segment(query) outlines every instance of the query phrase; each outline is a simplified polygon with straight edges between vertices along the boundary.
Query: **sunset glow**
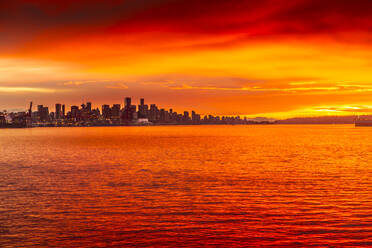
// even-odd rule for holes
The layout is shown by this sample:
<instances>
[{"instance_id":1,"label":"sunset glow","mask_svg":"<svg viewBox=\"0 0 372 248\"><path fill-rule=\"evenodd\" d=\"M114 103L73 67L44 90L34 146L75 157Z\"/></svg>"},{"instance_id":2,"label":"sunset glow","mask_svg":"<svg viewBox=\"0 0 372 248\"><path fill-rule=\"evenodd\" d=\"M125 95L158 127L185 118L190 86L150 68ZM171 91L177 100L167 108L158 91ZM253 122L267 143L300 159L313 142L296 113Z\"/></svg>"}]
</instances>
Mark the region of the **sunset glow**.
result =
<instances>
[{"instance_id":1,"label":"sunset glow","mask_svg":"<svg viewBox=\"0 0 372 248\"><path fill-rule=\"evenodd\" d=\"M81 103L82 98L93 101L97 107L104 103L122 103L125 96L141 97L165 107L173 106L176 110L193 109L199 112L228 115L263 116L281 118L293 116L344 115L369 113L372 105L372 34L372 2L368 0L346 1L295 0L291 1L270 0L258 1L209 1L159 0L139 1L133 0L77 1L13 0L0 3L1 16L0 21L0 108L26 108L29 100L39 101L51 106L57 101L62 101L69 105Z\"/></svg>"}]
</instances>

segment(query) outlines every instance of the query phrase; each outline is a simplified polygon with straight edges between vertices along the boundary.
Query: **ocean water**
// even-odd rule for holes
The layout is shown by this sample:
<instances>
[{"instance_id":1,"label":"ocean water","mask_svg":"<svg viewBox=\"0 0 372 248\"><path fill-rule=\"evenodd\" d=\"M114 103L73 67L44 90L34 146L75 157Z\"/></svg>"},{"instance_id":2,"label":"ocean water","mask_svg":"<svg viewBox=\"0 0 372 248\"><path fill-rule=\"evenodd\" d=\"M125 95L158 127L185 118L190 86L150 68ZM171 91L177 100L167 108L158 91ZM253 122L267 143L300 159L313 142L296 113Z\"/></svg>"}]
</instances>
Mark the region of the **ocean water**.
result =
<instances>
[{"instance_id":1,"label":"ocean water","mask_svg":"<svg viewBox=\"0 0 372 248\"><path fill-rule=\"evenodd\" d=\"M272 125L268 126L196 126L120 127L0 129L0 247L254 247L258 246L271 247L317 246L328 247L372 247L372 128L356 128L350 125Z\"/></svg>"}]
</instances>

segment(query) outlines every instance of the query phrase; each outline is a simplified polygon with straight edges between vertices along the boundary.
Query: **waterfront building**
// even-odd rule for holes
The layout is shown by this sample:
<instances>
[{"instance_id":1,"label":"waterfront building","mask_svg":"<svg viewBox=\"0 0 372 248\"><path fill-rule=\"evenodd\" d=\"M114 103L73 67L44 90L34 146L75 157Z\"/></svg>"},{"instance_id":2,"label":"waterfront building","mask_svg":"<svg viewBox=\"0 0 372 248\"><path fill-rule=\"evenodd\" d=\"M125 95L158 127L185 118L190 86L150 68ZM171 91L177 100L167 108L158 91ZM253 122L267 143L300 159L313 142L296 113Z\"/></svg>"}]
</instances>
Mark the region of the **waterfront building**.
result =
<instances>
[{"instance_id":1,"label":"waterfront building","mask_svg":"<svg viewBox=\"0 0 372 248\"><path fill-rule=\"evenodd\" d=\"M114 104L111 109L111 118L116 119L116 120L120 119L121 104Z\"/></svg>"},{"instance_id":2,"label":"waterfront building","mask_svg":"<svg viewBox=\"0 0 372 248\"><path fill-rule=\"evenodd\" d=\"M92 110L92 103L91 102L87 102L86 107L87 111L90 113Z\"/></svg>"},{"instance_id":3,"label":"waterfront building","mask_svg":"<svg viewBox=\"0 0 372 248\"><path fill-rule=\"evenodd\" d=\"M102 105L102 115L104 119L110 119L111 117L111 109L109 105Z\"/></svg>"},{"instance_id":4,"label":"waterfront building","mask_svg":"<svg viewBox=\"0 0 372 248\"><path fill-rule=\"evenodd\" d=\"M45 122L49 120L49 111L48 107L44 107L43 105L38 105L38 112L37 110L38 114L38 117L39 121Z\"/></svg>"},{"instance_id":5,"label":"waterfront building","mask_svg":"<svg viewBox=\"0 0 372 248\"><path fill-rule=\"evenodd\" d=\"M63 104L62 107L62 116L61 116L64 120L65 116L65 104Z\"/></svg>"},{"instance_id":6,"label":"waterfront building","mask_svg":"<svg viewBox=\"0 0 372 248\"><path fill-rule=\"evenodd\" d=\"M125 100L125 107L130 106L131 106L131 97L126 97Z\"/></svg>"},{"instance_id":7,"label":"waterfront building","mask_svg":"<svg viewBox=\"0 0 372 248\"><path fill-rule=\"evenodd\" d=\"M56 104L55 105L55 119L61 119L62 115L62 105L58 103Z\"/></svg>"},{"instance_id":8,"label":"waterfront building","mask_svg":"<svg viewBox=\"0 0 372 248\"><path fill-rule=\"evenodd\" d=\"M77 106L71 106L71 114L72 118L76 118L76 120L79 116L79 107Z\"/></svg>"},{"instance_id":9,"label":"waterfront building","mask_svg":"<svg viewBox=\"0 0 372 248\"><path fill-rule=\"evenodd\" d=\"M148 116L148 105L145 105L144 100L144 98L141 98L140 101L140 105L138 105L138 117L141 118L147 118Z\"/></svg>"}]
</instances>

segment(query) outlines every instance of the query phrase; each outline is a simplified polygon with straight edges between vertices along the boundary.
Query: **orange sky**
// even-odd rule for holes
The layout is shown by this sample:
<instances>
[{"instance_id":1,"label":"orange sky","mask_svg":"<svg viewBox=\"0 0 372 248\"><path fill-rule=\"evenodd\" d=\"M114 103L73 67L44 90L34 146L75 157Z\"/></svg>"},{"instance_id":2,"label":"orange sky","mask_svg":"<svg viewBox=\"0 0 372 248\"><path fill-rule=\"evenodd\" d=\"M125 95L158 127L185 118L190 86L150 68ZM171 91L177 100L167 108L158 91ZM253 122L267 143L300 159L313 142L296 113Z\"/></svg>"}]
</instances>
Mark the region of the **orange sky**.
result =
<instances>
[{"instance_id":1,"label":"orange sky","mask_svg":"<svg viewBox=\"0 0 372 248\"><path fill-rule=\"evenodd\" d=\"M194 109L202 114L210 113L214 114L260 116L283 118L291 116L337 115L369 113L372 106L372 1L316 0L265 0L259 1L237 0L224 1L220 0L85 0L79 1L14 0L0 2L0 109L26 108L29 100L52 107L54 103L79 104L83 100L92 101L94 105L122 103L125 96L132 96L136 102L140 97L145 97L147 103L155 103L166 108L172 107L178 111Z\"/></svg>"}]
</instances>

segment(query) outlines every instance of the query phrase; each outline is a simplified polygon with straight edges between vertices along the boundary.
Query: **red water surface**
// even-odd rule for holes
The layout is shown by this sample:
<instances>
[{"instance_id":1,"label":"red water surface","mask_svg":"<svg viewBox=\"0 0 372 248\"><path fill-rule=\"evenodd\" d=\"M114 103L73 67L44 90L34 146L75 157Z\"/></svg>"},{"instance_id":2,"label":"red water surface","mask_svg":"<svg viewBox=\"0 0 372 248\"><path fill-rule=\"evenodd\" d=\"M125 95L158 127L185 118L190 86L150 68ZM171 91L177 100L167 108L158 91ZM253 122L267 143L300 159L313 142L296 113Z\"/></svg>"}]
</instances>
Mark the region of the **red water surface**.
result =
<instances>
[{"instance_id":1,"label":"red water surface","mask_svg":"<svg viewBox=\"0 0 372 248\"><path fill-rule=\"evenodd\" d=\"M41 128L12 130L0 130L0 247L232 247L269 246L278 247L329 246L372 247L372 147L372 129L340 125L316 126L277 125L273 126L198 126L150 127Z\"/></svg>"}]
</instances>

